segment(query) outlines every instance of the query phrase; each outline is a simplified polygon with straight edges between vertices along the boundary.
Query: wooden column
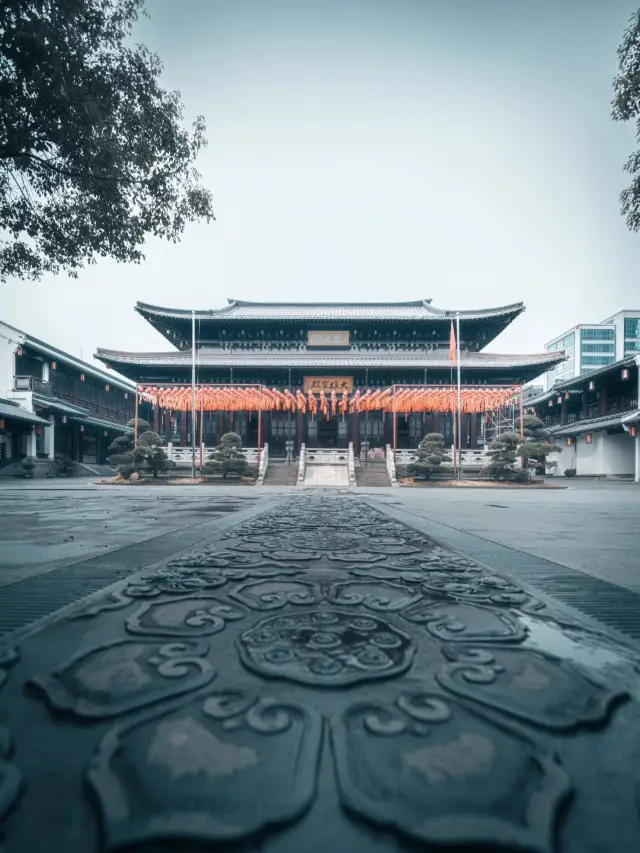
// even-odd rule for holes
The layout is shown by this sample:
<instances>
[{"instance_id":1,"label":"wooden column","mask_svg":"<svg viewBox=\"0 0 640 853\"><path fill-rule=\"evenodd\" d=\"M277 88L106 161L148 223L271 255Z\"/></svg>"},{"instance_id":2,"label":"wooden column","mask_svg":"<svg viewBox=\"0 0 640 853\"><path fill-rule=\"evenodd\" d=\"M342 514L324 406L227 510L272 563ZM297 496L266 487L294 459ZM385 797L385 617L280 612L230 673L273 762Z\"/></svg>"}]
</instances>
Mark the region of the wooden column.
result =
<instances>
[{"instance_id":1,"label":"wooden column","mask_svg":"<svg viewBox=\"0 0 640 853\"><path fill-rule=\"evenodd\" d=\"M300 451L303 438L303 414L299 409L297 412L297 417L296 440L296 444L298 455Z\"/></svg>"},{"instance_id":2,"label":"wooden column","mask_svg":"<svg viewBox=\"0 0 640 853\"><path fill-rule=\"evenodd\" d=\"M187 446L187 412L183 411L179 412L180 422L180 444L183 448Z\"/></svg>"},{"instance_id":3,"label":"wooden column","mask_svg":"<svg viewBox=\"0 0 640 853\"><path fill-rule=\"evenodd\" d=\"M355 410L351 419L352 433L351 439L353 443L354 456L358 456L360 448L359 441L359 412Z\"/></svg>"},{"instance_id":4,"label":"wooden column","mask_svg":"<svg viewBox=\"0 0 640 853\"><path fill-rule=\"evenodd\" d=\"M584 388L582 394L582 416L585 420L588 415L588 403L589 393L588 388Z\"/></svg>"},{"instance_id":5,"label":"wooden column","mask_svg":"<svg viewBox=\"0 0 640 853\"><path fill-rule=\"evenodd\" d=\"M135 410L134 419L135 419L134 426L134 448L137 448L138 432L138 391L136 386L135 399L135 407L134 412Z\"/></svg>"},{"instance_id":6,"label":"wooden column","mask_svg":"<svg viewBox=\"0 0 640 853\"><path fill-rule=\"evenodd\" d=\"M561 407L561 424L565 426L568 422L568 400L563 396Z\"/></svg>"},{"instance_id":7,"label":"wooden column","mask_svg":"<svg viewBox=\"0 0 640 853\"><path fill-rule=\"evenodd\" d=\"M600 414L603 415L607 413L607 389L603 386L600 390Z\"/></svg>"},{"instance_id":8,"label":"wooden column","mask_svg":"<svg viewBox=\"0 0 640 853\"><path fill-rule=\"evenodd\" d=\"M470 415L471 420L470 425L470 449L474 449L474 450L478 448L478 435L479 419L479 415L474 413Z\"/></svg>"},{"instance_id":9,"label":"wooden column","mask_svg":"<svg viewBox=\"0 0 640 853\"><path fill-rule=\"evenodd\" d=\"M433 416L433 432L436 433L440 433L439 413L434 411Z\"/></svg>"}]
</instances>

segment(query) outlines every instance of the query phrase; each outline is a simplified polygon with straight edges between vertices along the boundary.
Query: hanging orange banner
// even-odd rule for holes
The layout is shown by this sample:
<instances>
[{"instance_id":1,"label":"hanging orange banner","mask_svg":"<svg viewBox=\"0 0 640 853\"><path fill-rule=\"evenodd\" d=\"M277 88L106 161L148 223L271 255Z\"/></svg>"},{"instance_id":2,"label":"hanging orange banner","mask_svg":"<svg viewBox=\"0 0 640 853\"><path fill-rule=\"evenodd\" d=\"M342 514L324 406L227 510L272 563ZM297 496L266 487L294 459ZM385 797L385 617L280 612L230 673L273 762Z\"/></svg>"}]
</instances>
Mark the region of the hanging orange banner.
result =
<instances>
[{"instance_id":1,"label":"hanging orange banner","mask_svg":"<svg viewBox=\"0 0 640 853\"><path fill-rule=\"evenodd\" d=\"M294 391L263 387L197 386L195 390L196 408L205 411L249 412L270 411L310 412L315 416L319 410L325 415L377 411L402 414L436 412L442 413L457 412L459 407L458 392L456 386L414 387L392 386L388 388L353 392L353 377L306 377L304 393L301 389ZM522 391L517 387L497 388L466 386L460 389L460 407L463 413L483 413L515 405ZM193 392L191 386L138 386L138 399L171 411L190 411L193 407Z\"/></svg>"}]
</instances>

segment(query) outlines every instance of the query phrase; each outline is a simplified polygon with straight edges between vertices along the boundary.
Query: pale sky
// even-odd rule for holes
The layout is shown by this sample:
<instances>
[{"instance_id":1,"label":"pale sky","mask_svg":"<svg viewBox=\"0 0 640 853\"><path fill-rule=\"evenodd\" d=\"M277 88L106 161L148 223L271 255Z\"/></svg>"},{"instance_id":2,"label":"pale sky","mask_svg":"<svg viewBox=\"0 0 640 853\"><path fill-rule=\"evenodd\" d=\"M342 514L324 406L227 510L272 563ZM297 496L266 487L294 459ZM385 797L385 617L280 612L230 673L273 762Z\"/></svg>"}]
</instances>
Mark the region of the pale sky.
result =
<instances>
[{"instance_id":1,"label":"pale sky","mask_svg":"<svg viewBox=\"0 0 640 853\"><path fill-rule=\"evenodd\" d=\"M638 0L252 0L148 0L151 19L141 21L134 36L162 56L165 86L180 89L188 117L206 116L209 144L198 164L206 185L213 191L217 222L189 227L179 245L150 241L142 265L124 265L103 259L73 280L64 275L4 287L0 318L88 360L97 347L142 351L166 350L169 344L133 311L136 300L187 309L221 307L228 297L252 300L379 301L431 298L435 306L453 309L484 308L522 300L528 309L490 348L497 352L541 351L545 342L579 322L598 322L622 308L640 308L640 237L627 232L617 198L628 177L621 168L634 147L633 128L613 122L609 116L617 45Z\"/></svg>"}]
</instances>

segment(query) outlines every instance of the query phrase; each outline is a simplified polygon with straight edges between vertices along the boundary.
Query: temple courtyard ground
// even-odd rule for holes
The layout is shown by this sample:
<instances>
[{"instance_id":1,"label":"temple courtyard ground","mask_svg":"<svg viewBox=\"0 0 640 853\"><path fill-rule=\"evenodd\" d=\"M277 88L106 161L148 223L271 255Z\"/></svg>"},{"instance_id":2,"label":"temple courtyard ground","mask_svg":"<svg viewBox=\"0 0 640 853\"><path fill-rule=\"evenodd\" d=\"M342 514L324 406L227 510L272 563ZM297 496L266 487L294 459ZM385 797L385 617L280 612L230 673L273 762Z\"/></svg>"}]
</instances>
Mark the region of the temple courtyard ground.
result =
<instances>
[{"instance_id":1,"label":"temple courtyard ground","mask_svg":"<svg viewBox=\"0 0 640 853\"><path fill-rule=\"evenodd\" d=\"M414 852L418 850L525 850L534 853L636 853L640 848L640 488L629 483L573 482L558 490L330 489L225 486L121 487L72 480L3 483L0 495L0 846L7 853L32 853L112 850L187 851L210 848L249 853Z\"/></svg>"}]
</instances>

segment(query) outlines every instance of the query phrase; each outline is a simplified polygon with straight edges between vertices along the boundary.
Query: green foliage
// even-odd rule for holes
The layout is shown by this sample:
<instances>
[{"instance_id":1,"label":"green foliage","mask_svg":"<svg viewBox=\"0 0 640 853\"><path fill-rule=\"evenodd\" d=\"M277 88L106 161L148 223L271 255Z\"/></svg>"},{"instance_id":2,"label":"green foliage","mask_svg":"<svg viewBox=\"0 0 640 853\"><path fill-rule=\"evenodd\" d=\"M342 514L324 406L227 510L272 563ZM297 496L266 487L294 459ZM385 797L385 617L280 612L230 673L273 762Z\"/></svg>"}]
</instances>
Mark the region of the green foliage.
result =
<instances>
[{"instance_id":1,"label":"green foliage","mask_svg":"<svg viewBox=\"0 0 640 853\"><path fill-rule=\"evenodd\" d=\"M488 475L492 480L503 481L511 480L512 481L516 479L516 470L515 465L517 458L517 448L520 442L520 437L513 433L503 433L492 441L488 451L491 460L487 468Z\"/></svg>"},{"instance_id":2,"label":"green foliage","mask_svg":"<svg viewBox=\"0 0 640 853\"><path fill-rule=\"evenodd\" d=\"M439 433L429 433L421 441L417 451L417 460L409 464L407 469L410 476L416 479L421 479L428 480L434 474L450 466L443 464L445 457L444 437Z\"/></svg>"},{"instance_id":3,"label":"green foliage","mask_svg":"<svg viewBox=\"0 0 640 853\"><path fill-rule=\"evenodd\" d=\"M33 457L26 457L21 460L21 466L23 470L23 474L25 478L32 478L34 473L35 465L35 461Z\"/></svg>"},{"instance_id":4,"label":"green foliage","mask_svg":"<svg viewBox=\"0 0 640 853\"><path fill-rule=\"evenodd\" d=\"M615 121L635 121L636 139L640 144L640 9L632 15L617 52L618 64L618 73L614 81L614 92L612 116ZM624 165L624 169L631 177L631 184L620 194L621 210L629 230L640 232L640 150L635 150Z\"/></svg>"},{"instance_id":5,"label":"green foliage","mask_svg":"<svg viewBox=\"0 0 640 853\"><path fill-rule=\"evenodd\" d=\"M183 107L179 94L160 87L161 63L159 57L131 39L133 25L144 10L144 0L2 0L0 7L0 193L0 283L11 276L34 280L64 270L74 277L79 269L105 255L124 262L141 262L144 239L156 235L176 242L189 221L213 219L211 195L201 184L194 162L206 143L204 118L197 117L190 131L182 127Z\"/></svg>"},{"instance_id":6,"label":"green foliage","mask_svg":"<svg viewBox=\"0 0 640 853\"><path fill-rule=\"evenodd\" d=\"M135 436L134 432L128 432L114 439L108 449L109 455L107 459L108 464L116 468L123 477L129 478L132 473L146 467L155 472L153 477L157 476L157 471L167 469L161 467L160 457L150 465L149 459L156 455L144 449L162 445L162 441L158 435L150 430L150 425L142 419L138 419L138 445L143 449L138 453L139 447L134 453L134 442ZM127 425L131 430L135 430L136 418L129 420ZM162 452L167 462L166 453ZM159 466L154 471L154 465ZM149 435L153 438L145 438ZM169 467L173 466L172 462Z\"/></svg>"},{"instance_id":7,"label":"green foliage","mask_svg":"<svg viewBox=\"0 0 640 853\"><path fill-rule=\"evenodd\" d=\"M168 459L167 455L162 446L162 440L158 434L150 430L143 433L140 437L137 445L132 452L133 461L135 470L150 470L154 478L158 478L158 473L165 472L171 469L175 468L175 463Z\"/></svg>"},{"instance_id":8,"label":"green foliage","mask_svg":"<svg viewBox=\"0 0 640 853\"><path fill-rule=\"evenodd\" d=\"M525 440L518 449L518 455L522 457L525 467L541 470L541 473L557 467L557 462L548 460L549 455L561 451L560 447L548 442L548 431L541 420L534 416L526 416L523 422Z\"/></svg>"},{"instance_id":9,"label":"green foliage","mask_svg":"<svg viewBox=\"0 0 640 853\"><path fill-rule=\"evenodd\" d=\"M240 477L245 476L251 471L247 461L242 451L242 444L240 436L236 433L230 432L223 435L219 444L209 456L203 468L203 474L208 475L221 475L224 480L230 475Z\"/></svg>"},{"instance_id":10,"label":"green foliage","mask_svg":"<svg viewBox=\"0 0 640 853\"><path fill-rule=\"evenodd\" d=\"M75 464L67 454L60 453L56 453L54 458L55 472L55 476L69 476L71 473Z\"/></svg>"},{"instance_id":11,"label":"green foliage","mask_svg":"<svg viewBox=\"0 0 640 853\"><path fill-rule=\"evenodd\" d=\"M569 469L565 469L564 474L567 478L572 478L576 477L576 472L577 474L576 468L567 468Z\"/></svg>"}]
</instances>

